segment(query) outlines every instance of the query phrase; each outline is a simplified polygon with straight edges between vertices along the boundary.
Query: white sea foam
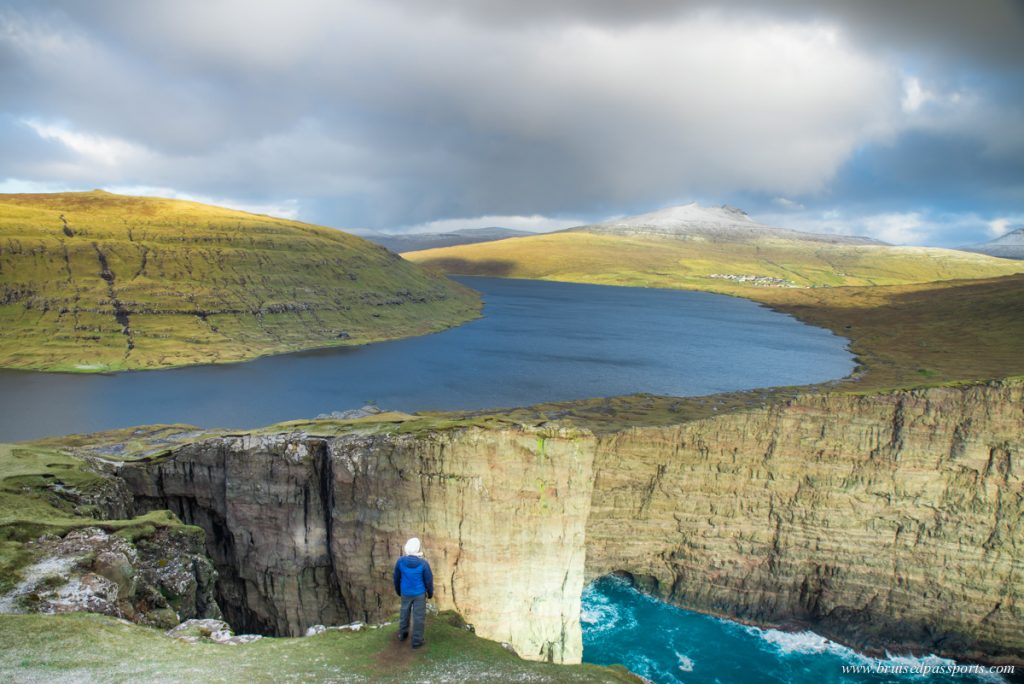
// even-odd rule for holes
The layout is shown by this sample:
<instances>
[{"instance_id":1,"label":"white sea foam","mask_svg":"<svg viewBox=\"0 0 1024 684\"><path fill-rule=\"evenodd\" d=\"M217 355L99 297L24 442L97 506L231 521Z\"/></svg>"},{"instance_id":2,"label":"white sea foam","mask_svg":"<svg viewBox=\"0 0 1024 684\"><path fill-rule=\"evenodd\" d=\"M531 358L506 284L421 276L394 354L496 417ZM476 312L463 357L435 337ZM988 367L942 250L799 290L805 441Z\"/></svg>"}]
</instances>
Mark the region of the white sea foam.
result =
<instances>
[{"instance_id":1,"label":"white sea foam","mask_svg":"<svg viewBox=\"0 0 1024 684\"><path fill-rule=\"evenodd\" d=\"M762 629L754 627L747 627L746 631L750 634L759 638L773 647L780 655L803 654L818 654L827 652L848 651L852 654L852 650L835 643L811 631L797 632L789 632L772 629ZM846 653L836 653L844 655Z\"/></svg>"},{"instance_id":2,"label":"white sea foam","mask_svg":"<svg viewBox=\"0 0 1024 684\"><path fill-rule=\"evenodd\" d=\"M614 630L627 630L636 627L636 620L628 613L609 605L591 605L581 612L581 621L585 626L589 635L600 634Z\"/></svg>"},{"instance_id":3,"label":"white sea foam","mask_svg":"<svg viewBox=\"0 0 1024 684\"><path fill-rule=\"evenodd\" d=\"M954 665L954 660L930 654L930 655L917 657L909 655L897 655L887 654L887 658L878 661L896 665L901 665L910 667L923 665L935 668Z\"/></svg>"},{"instance_id":4,"label":"white sea foam","mask_svg":"<svg viewBox=\"0 0 1024 684\"><path fill-rule=\"evenodd\" d=\"M677 681L676 675L663 669L654 658L641 654L636 653L629 656L624 663L629 671L649 681L658 682Z\"/></svg>"},{"instance_id":5,"label":"white sea foam","mask_svg":"<svg viewBox=\"0 0 1024 684\"><path fill-rule=\"evenodd\" d=\"M744 634L755 639L760 648L772 654L782 662L794 664L791 658L835 658L846 664L869 667L902 669L907 682L926 682L932 675L913 673L949 671L956 666L955 661L934 655L917 656L888 654L880 659L869 657L812 631L795 632L747 626L721 618L699 618L716 621L725 632L738 637ZM609 597L592 585L583 590L581 618L587 639L598 635L597 648L602 642L612 644L624 630L639 629L636 603L654 603L681 613L687 612L663 603L637 590L626 580L617 578L602 578L602 587L614 582L616 589L624 589L629 598L623 602L620 591L611 592L620 598ZM662 681L680 681L681 673L693 672L695 665L690 657L679 651L674 651L677 663L673 669L670 659L649 656L639 652L631 652L621 660L631 671L649 680ZM686 642L675 642L675 626L663 626L659 627L659 636L652 638L658 643L686 646ZM985 675L973 673L963 681L1006 682L1005 678L995 674ZM657 624L659 619L670 620L670 615L660 612L660 618L651 618Z\"/></svg>"},{"instance_id":6,"label":"white sea foam","mask_svg":"<svg viewBox=\"0 0 1024 684\"><path fill-rule=\"evenodd\" d=\"M593 586L589 586L582 592L582 603L580 621L585 625L587 634L591 636L615 630L627 630L635 628L637 624L636 618L628 606L614 603L611 599L595 590Z\"/></svg>"},{"instance_id":7,"label":"white sea foam","mask_svg":"<svg viewBox=\"0 0 1024 684\"><path fill-rule=\"evenodd\" d=\"M898 666L906 668L912 672L927 668L933 671L942 668L952 668L957 661L932 654L920 656L887 654L885 658L872 658L810 631L790 632L772 629L763 629L749 626L742 629L763 641L781 656L830 654L840 658L850 664L868 666ZM995 674L976 674L972 676L984 681L1005 682L1005 678ZM907 673L908 680L927 680L930 675L912 674Z\"/></svg>"}]
</instances>

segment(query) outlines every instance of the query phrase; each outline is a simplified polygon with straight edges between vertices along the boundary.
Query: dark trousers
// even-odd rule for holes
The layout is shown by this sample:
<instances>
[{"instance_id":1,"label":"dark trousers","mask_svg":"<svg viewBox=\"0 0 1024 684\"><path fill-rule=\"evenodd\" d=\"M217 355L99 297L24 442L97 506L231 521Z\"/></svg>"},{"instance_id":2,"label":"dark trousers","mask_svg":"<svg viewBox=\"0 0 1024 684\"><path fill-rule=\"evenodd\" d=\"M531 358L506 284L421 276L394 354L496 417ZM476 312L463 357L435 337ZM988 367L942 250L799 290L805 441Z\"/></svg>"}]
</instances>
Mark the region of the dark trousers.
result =
<instances>
[{"instance_id":1,"label":"dark trousers","mask_svg":"<svg viewBox=\"0 0 1024 684\"><path fill-rule=\"evenodd\" d=\"M416 646L423 643L424 639L425 619L426 593L413 596L401 596L401 602L399 632L400 637L404 638L409 634L410 616L412 619L412 645Z\"/></svg>"}]
</instances>

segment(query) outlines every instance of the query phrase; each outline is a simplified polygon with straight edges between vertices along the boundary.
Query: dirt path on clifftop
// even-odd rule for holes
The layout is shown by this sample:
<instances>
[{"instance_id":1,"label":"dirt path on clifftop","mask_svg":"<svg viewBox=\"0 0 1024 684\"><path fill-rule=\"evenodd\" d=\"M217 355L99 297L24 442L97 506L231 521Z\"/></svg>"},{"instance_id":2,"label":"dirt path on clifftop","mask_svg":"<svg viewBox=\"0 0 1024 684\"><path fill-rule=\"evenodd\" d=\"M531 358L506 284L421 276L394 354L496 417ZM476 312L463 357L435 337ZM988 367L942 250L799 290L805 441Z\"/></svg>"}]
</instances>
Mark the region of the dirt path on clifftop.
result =
<instances>
[{"instance_id":1,"label":"dirt path on clifftop","mask_svg":"<svg viewBox=\"0 0 1024 684\"><path fill-rule=\"evenodd\" d=\"M410 670L416 662L418 656L425 654L429 648L429 643L425 643L420 649L413 650L409 641L399 642L397 638L397 628L393 631L389 629L388 639L385 646L376 656L373 667L374 671L382 677L397 678Z\"/></svg>"}]
</instances>

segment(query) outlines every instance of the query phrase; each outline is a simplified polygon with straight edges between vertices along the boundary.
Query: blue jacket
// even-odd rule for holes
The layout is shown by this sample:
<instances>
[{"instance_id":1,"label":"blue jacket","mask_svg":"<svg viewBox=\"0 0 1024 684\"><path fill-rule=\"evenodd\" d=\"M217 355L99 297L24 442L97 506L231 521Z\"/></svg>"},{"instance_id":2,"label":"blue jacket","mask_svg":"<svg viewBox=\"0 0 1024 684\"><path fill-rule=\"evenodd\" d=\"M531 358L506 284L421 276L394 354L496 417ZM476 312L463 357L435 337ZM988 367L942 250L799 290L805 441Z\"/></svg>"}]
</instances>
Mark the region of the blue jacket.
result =
<instances>
[{"instance_id":1,"label":"blue jacket","mask_svg":"<svg viewBox=\"0 0 1024 684\"><path fill-rule=\"evenodd\" d=\"M401 596L417 596L426 592L428 598L432 598L434 591L432 571L428 562L421 557L413 556L402 556L396 563L393 575L394 586L397 594Z\"/></svg>"}]
</instances>

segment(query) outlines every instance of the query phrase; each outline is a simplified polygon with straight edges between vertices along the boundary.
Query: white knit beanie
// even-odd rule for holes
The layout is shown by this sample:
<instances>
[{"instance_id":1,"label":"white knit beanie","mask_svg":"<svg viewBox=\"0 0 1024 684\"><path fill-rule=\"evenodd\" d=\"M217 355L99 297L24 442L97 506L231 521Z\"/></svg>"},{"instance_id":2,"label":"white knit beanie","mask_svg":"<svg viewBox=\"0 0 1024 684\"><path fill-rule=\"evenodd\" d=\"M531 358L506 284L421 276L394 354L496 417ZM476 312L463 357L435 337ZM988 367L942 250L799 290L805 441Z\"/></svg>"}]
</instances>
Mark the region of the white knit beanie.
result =
<instances>
[{"instance_id":1,"label":"white knit beanie","mask_svg":"<svg viewBox=\"0 0 1024 684\"><path fill-rule=\"evenodd\" d=\"M404 547L404 551L405 555L422 557L421 546L420 540L414 536L407 541Z\"/></svg>"}]
</instances>

